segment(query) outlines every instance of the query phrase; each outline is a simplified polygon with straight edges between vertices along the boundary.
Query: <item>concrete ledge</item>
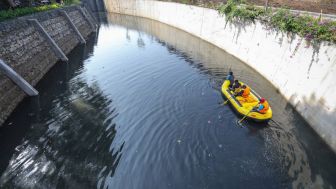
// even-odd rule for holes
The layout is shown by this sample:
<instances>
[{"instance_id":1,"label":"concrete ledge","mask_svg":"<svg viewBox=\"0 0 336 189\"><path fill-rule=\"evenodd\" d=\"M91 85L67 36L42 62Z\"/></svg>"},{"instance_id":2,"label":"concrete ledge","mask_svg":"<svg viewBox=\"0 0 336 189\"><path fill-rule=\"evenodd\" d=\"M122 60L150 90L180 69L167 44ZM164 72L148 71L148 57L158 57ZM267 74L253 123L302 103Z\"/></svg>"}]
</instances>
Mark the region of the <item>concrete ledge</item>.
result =
<instances>
[{"instance_id":1,"label":"concrete ledge","mask_svg":"<svg viewBox=\"0 0 336 189\"><path fill-rule=\"evenodd\" d=\"M24 79L18 74L2 60L0 58L0 70L4 72L6 76L10 78L13 82L21 88L27 95L32 96L36 96L39 94L37 90L36 90Z\"/></svg>"},{"instance_id":2,"label":"concrete ledge","mask_svg":"<svg viewBox=\"0 0 336 189\"><path fill-rule=\"evenodd\" d=\"M73 30L76 34L81 44L85 44L86 42L84 38L77 28L73 23L68 15L65 11L61 10L60 12L66 19L70 25Z\"/></svg>"},{"instance_id":3,"label":"concrete ledge","mask_svg":"<svg viewBox=\"0 0 336 189\"><path fill-rule=\"evenodd\" d=\"M55 53L58 58L63 61L67 62L68 60L68 59L64 53L59 47L56 43L49 35L44 29L40 23L39 23L37 19L28 19L28 23L29 22L35 26L35 30L36 29L40 32L42 36L44 36L47 41Z\"/></svg>"}]
</instances>

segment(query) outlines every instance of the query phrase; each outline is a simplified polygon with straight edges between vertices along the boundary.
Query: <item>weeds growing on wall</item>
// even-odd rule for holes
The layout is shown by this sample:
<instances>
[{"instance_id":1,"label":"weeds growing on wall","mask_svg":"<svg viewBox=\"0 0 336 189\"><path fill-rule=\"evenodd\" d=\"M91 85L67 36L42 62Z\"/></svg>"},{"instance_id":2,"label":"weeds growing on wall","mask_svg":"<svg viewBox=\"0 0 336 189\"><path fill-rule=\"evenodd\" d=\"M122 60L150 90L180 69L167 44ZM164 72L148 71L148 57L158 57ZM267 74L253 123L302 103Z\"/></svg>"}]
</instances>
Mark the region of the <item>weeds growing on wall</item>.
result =
<instances>
[{"instance_id":1,"label":"weeds growing on wall","mask_svg":"<svg viewBox=\"0 0 336 189\"><path fill-rule=\"evenodd\" d=\"M220 6L218 8L219 13L224 14L226 15L226 19L229 21L231 21L235 19L245 20L249 20L253 21L259 17L263 15L265 15L266 11L263 9L252 5L242 6L238 6L240 5L240 1L238 0L228 0L227 3Z\"/></svg>"},{"instance_id":2,"label":"weeds growing on wall","mask_svg":"<svg viewBox=\"0 0 336 189\"><path fill-rule=\"evenodd\" d=\"M269 10L251 5L243 5L241 0L228 0L226 4L220 5L218 8L219 13L226 15L227 21L242 20L246 20L255 21L256 19L268 21L271 25L283 31L288 32L292 32L304 37L308 40L328 41L336 43L336 21L324 20L320 18L315 18L311 16L307 15L303 15L295 14L291 13L289 9L280 9L275 11Z\"/></svg>"},{"instance_id":3,"label":"weeds growing on wall","mask_svg":"<svg viewBox=\"0 0 336 189\"><path fill-rule=\"evenodd\" d=\"M336 21L324 20L319 19L321 18L316 18L307 15L301 16L297 14L293 14L288 10L281 9L273 14L270 18L271 24L277 27L283 31L287 31L299 34L300 36L304 37L308 40L314 40L312 39L323 41L330 41L336 43Z\"/></svg>"},{"instance_id":4,"label":"weeds growing on wall","mask_svg":"<svg viewBox=\"0 0 336 189\"><path fill-rule=\"evenodd\" d=\"M57 3L53 0L51 5L45 5L34 7L24 7L13 9L6 10L0 11L0 22L6 20L26 15L35 13L37 12L41 12L54 9L60 8L64 5L67 6L69 5L80 4L80 0L63 0L63 5Z\"/></svg>"},{"instance_id":5,"label":"weeds growing on wall","mask_svg":"<svg viewBox=\"0 0 336 189\"><path fill-rule=\"evenodd\" d=\"M50 5L46 5L35 7L27 7L14 9L14 10L12 9L0 11L0 21L2 21L13 18L17 17L34 13L39 12L55 9L59 8L62 6L58 4L52 4Z\"/></svg>"}]
</instances>

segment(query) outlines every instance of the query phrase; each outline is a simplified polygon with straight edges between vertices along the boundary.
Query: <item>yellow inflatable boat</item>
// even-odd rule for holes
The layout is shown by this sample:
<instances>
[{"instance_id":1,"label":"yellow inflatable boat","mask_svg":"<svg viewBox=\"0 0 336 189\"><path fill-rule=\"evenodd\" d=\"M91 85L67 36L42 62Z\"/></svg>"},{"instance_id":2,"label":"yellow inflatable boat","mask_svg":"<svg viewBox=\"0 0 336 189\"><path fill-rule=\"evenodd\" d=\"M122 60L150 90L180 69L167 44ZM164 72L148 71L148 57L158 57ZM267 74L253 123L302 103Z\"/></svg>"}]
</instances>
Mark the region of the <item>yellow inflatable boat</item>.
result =
<instances>
[{"instance_id":1,"label":"yellow inflatable boat","mask_svg":"<svg viewBox=\"0 0 336 189\"><path fill-rule=\"evenodd\" d=\"M240 96L235 97L233 93L229 88L230 81L226 80L225 80L222 86L222 93L227 99L231 104L236 111L243 116L245 116L249 119L259 122L267 121L271 119L272 117L272 112L271 107L269 108L265 114L260 113L255 111L250 111L258 104L260 100L260 96L251 89L251 92L248 98L244 98ZM243 85L245 83L239 82Z\"/></svg>"}]
</instances>

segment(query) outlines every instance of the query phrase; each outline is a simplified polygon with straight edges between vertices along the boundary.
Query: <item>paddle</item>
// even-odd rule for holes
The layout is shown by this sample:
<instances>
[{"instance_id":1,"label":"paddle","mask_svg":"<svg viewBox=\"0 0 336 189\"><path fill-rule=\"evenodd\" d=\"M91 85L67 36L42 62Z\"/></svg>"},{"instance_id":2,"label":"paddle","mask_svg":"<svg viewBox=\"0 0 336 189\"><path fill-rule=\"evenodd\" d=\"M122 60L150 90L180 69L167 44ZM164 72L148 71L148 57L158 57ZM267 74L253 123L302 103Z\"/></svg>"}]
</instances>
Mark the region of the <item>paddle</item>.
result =
<instances>
[{"instance_id":1,"label":"paddle","mask_svg":"<svg viewBox=\"0 0 336 189\"><path fill-rule=\"evenodd\" d=\"M249 114L254 110L254 108L258 106L259 104L259 103L256 105L246 114L245 115L243 118L238 121L238 123L241 127L241 123L245 118L246 120L246 118L248 115Z\"/></svg>"},{"instance_id":2,"label":"paddle","mask_svg":"<svg viewBox=\"0 0 336 189\"><path fill-rule=\"evenodd\" d=\"M232 96L230 97L225 101L220 105L226 105L230 99L233 99L231 98L235 97L236 93L232 94L234 95L230 95Z\"/></svg>"},{"instance_id":3,"label":"paddle","mask_svg":"<svg viewBox=\"0 0 336 189\"><path fill-rule=\"evenodd\" d=\"M232 97L232 96L229 98L220 105L226 105L228 102Z\"/></svg>"}]
</instances>

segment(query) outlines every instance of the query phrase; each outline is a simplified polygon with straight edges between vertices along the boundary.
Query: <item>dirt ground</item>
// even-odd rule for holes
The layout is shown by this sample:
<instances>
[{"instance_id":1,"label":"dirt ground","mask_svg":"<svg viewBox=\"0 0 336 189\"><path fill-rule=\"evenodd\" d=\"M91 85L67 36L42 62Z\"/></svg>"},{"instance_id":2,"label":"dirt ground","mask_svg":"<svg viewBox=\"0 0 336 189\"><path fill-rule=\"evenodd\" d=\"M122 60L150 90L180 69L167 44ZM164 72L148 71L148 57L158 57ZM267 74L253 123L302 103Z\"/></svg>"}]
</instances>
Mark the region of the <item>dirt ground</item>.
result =
<instances>
[{"instance_id":1,"label":"dirt ground","mask_svg":"<svg viewBox=\"0 0 336 189\"><path fill-rule=\"evenodd\" d=\"M269 0L269 4L270 6L279 7L285 6L290 8L293 9L308 11L315 12L322 12L328 14L336 14L336 0ZM250 2L259 5L265 5L265 0L248 0L248 2Z\"/></svg>"},{"instance_id":2,"label":"dirt ground","mask_svg":"<svg viewBox=\"0 0 336 189\"><path fill-rule=\"evenodd\" d=\"M324 14L336 14L336 0L268 0L268 4L269 6L280 7L285 7L293 9L315 12L321 13L321 9ZM169 0L167 1L182 2L189 2L193 4L214 4L226 2L226 0ZM267 0L244 0L248 3L251 3L256 5L260 5L264 6Z\"/></svg>"}]
</instances>

